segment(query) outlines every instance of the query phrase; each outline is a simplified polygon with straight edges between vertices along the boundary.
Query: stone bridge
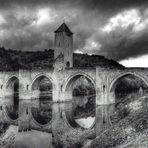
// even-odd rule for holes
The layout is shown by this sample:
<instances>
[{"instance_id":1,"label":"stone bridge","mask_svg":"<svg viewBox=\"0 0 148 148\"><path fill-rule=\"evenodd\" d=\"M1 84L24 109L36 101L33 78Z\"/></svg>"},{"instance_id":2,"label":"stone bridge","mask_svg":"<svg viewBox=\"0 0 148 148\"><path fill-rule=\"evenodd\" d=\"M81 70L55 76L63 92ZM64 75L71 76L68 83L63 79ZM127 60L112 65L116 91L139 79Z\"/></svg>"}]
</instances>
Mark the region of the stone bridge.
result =
<instances>
[{"instance_id":1,"label":"stone bridge","mask_svg":"<svg viewBox=\"0 0 148 148\"><path fill-rule=\"evenodd\" d=\"M5 122L18 125L20 131L29 130L32 128L40 130L45 131L51 132L56 131L61 127L59 127L62 123L62 129L64 130L68 128L74 128L69 124L69 120L65 113L65 106L63 102L67 102L72 100L72 88L73 84L79 77L83 76L87 79L94 85L96 92L96 117L95 122L91 128L96 128L96 134L99 134L103 129L108 127L111 125L110 116L114 110L115 98L114 90L117 82L123 77L129 75L133 75L139 78L148 86L148 69L144 68L136 68L114 69L108 69L98 67L94 68L89 68L85 69L79 68L80 69L71 68L67 68L59 71L55 69L47 70L21 70L14 72L0 72L0 95L1 93L0 100L0 111L1 119L0 117L1 122ZM32 116L31 107L37 105L30 102L39 97L39 90L33 89L34 86L37 87L39 86L40 80L41 77L45 77L51 81L53 86L52 93L52 100L54 104L52 108L52 119L47 125L42 125L36 122ZM13 93L11 87L13 81L19 81L19 114L17 119L13 120L8 116L5 107L10 102L6 98Z\"/></svg>"}]
</instances>

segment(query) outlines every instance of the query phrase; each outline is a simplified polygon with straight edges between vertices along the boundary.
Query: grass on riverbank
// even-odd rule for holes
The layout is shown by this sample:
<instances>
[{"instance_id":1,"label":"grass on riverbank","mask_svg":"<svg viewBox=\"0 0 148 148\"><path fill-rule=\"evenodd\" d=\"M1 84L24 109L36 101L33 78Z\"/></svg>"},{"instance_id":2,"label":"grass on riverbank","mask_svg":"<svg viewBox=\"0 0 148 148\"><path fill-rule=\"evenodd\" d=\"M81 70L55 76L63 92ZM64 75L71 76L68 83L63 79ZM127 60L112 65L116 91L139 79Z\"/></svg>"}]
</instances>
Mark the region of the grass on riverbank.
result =
<instances>
[{"instance_id":1,"label":"grass on riverbank","mask_svg":"<svg viewBox=\"0 0 148 148\"><path fill-rule=\"evenodd\" d=\"M0 136L1 136L5 133L9 126L9 124L5 123L0 123Z\"/></svg>"},{"instance_id":2,"label":"grass on riverbank","mask_svg":"<svg viewBox=\"0 0 148 148\"><path fill-rule=\"evenodd\" d=\"M110 148L114 147L118 147L118 146L123 144L126 143L131 140L136 136L145 132L148 128L148 100L146 97L145 99L135 100L132 102L128 104L128 106L130 109L130 113L126 117L121 120L116 124L115 124L110 128L108 129L99 136L93 140L90 147L93 148L98 148L98 147L102 148L106 148L110 147Z\"/></svg>"}]
</instances>

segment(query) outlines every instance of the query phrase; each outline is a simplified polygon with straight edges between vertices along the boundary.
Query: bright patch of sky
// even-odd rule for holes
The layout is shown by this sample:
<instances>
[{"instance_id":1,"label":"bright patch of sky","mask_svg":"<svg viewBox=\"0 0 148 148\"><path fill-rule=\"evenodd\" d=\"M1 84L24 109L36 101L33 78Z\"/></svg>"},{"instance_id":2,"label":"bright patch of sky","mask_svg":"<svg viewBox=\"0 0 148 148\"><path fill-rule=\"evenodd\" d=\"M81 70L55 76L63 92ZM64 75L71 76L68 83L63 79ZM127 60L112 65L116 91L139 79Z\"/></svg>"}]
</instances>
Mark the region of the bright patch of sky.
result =
<instances>
[{"instance_id":1,"label":"bright patch of sky","mask_svg":"<svg viewBox=\"0 0 148 148\"><path fill-rule=\"evenodd\" d=\"M96 41L92 39L88 39L86 42L86 45L85 43L84 49L88 50L86 51L95 50L99 50L101 48L101 44L98 43L100 42L96 42Z\"/></svg>"},{"instance_id":2,"label":"bright patch of sky","mask_svg":"<svg viewBox=\"0 0 148 148\"><path fill-rule=\"evenodd\" d=\"M130 26L128 25L134 25L134 26L138 25L141 20L140 15L138 10L134 9L130 10L127 10L120 13L115 16L110 18L108 22L102 29L104 32L110 32L114 30L118 27L126 28Z\"/></svg>"},{"instance_id":3,"label":"bright patch of sky","mask_svg":"<svg viewBox=\"0 0 148 148\"><path fill-rule=\"evenodd\" d=\"M113 31L117 28L120 27L124 29L128 28L129 26L133 26L133 31L135 31L135 32L144 30L148 24L148 11L145 11L142 15L141 12L137 9L133 9L129 10L126 10L122 12L121 12L114 16L110 18L108 22L105 26L100 29L105 32L106 32L110 33L109 32Z\"/></svg>"},{"instance_id":4,"label":"bright patch of sky","mask_svg":"<svg viewBox=\"0 0 148 148\"><path fill-rule=\"evenodd\" d=\"M5 23L5 20L1 14L0 17L0 24Z\"/></svg>"},{"instance_id":5,"label":"bright patch of sky","mask_svg":"<svg viewBox=\"0 0 148 148\"><path fill-rule=\"evenodd\" d=\"M57 16L57 15L54 10L52 10L48 8L43 8L45 9L40 9L37 14L37 22L35 23L40 24L41 24L41 25L46 23L50 23L54 22Z\"/></svg>"},{"instance_id":6,"label":"bright patch of sky","mask_svg":"<svg viewBox=\"0 0 148 148\"><path fill-rule=\"evenodd\" d=\"M124 60L120 61L119 63L127 67L148 67L148 55L143 55L145 56L141 56L136 58L131 58Z\"/></svg>"},{"instance_id":7,"label":"bright patch of sky","mask_svg":"<svg viewBox=\"0 0 148 148\"><path fill-rule=\"evenodd\" d=\"M73 53L82 54L84 53L82 51L77 49L78 50L73 51L75 52Z\"/></svg>"}]
</instances>

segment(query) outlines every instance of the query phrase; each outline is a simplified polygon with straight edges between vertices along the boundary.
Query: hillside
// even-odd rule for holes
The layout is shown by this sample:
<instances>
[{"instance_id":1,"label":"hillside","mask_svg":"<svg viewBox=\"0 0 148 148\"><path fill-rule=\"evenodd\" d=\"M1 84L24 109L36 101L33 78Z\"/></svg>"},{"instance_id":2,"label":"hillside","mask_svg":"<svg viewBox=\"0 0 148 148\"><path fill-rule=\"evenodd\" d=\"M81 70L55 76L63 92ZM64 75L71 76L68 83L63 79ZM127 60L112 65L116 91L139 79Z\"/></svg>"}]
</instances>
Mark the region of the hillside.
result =
<instances>
[{"instance_id":1,"label":"hillside","mask_svg":"<svg viewBox=\"0 0 148 148\"><path fill-rule=\"evenodd\" d=\"M118 123L113 125L112 127L108 129L103 133L99 136L93 140L90 147L92 148L96 148L100 147L102 148L106 148L110 147L110 148L114 147L115 148L131 147L135 148L133 147L137 145L140 147L142 146L144 147L142 148L147 148L148 145L143 146L145 145L143 144L146 144L146 140L144 140L144 139L148 139L147 133L148 125L148 116L147 118L148 112L148 103L147 98L142 98L140 99L132 100L129 104L125 106L126 108L128 107L130 111L130 113ZM143 140L141 139L143 136L144 138Z\"/></svg>"},{"instance_id":2,"label":"hillside","mask_svg":"<svg viewBox=\"0 0 148 148\"><path fill-rule=\"evenodd\" d=\"M103 56L97 55L80 54L74 54L74 67L94 67L98 66L108 68L122 68L124 67L117 62L111 59L108 59Z\"/></svg>"},{"instance_id":3,"label":"hillside","mask_svg":"<svg viewBox=\"0 0 148 148\"><path fill-rule=\"evenodd\" d=\"M49 50L45 49L44 51L35 51L37 52L29 51L18 51L10 49L7 49L7 51L4 47L0 47L0 61L1 65L0 67L0 71L9 71L21 69L31 69L29 70L36 69L49 69L53 67L54 59L54 50L50 49ZM105 57L97 55L90 55L92 56L85 54L74 54L74 67L78 68L79 67L94 67L96 66L114 68L123 68L123 66L116 62L117 61L106 59Z\"/></svg>"}]
</instances>

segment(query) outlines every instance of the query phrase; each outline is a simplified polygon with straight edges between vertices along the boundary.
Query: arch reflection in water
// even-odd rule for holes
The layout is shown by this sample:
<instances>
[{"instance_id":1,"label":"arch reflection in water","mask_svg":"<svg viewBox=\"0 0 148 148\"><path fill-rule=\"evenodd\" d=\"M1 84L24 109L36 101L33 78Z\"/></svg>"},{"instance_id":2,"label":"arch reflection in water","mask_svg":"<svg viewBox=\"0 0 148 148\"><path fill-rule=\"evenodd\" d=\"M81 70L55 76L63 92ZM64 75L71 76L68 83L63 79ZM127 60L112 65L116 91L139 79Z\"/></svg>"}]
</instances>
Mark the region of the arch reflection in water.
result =
<instances>
[{"instance_id":1,"label":"arch reflection in water","mask_svg":"<svg viewBox=\"0 0 148 148\"><path fill-rule=\"evenodd\" d=\"M19 102L19 81L17 77L13 77L9 79L6 86L6 90L7 90L9 95L5 96L6 103L6 107L5 107L7 115L13 120L16 120L18 118Z\"/></svg>"},{"instance_id":2,"label":"arch reflection in water","mask_svg":"<svg viewBox=\"0 0 148 148\"><path fill-rule=\"evenodd\" d=\"M39 94L38 95L36 98L32 98L32 106L31 111L34 118L39 124L44 125L50 122L52 118L52 82L45 76L41 76L35 80L32 86L32 91L33 91Z\"/></svg>"},{"instance_id":3,"label":"arch reflection in water","mask_svg":"<svg viewBox=\"0 0 148 148\"><path fill-rule=\"evenodd\" d=\"M80 75L73 78L72 79L69 83L68 86L69 84L67 91L72 91L72 102L67 105L72 107L67 107L66 112L67 119L68 119L70 124L74 127L79 127L85 128L87 129L92 127L95 121L95 99L96 95L95 88L93 84L90 79L82 75Z\"/></svg>"}]
</instances>

